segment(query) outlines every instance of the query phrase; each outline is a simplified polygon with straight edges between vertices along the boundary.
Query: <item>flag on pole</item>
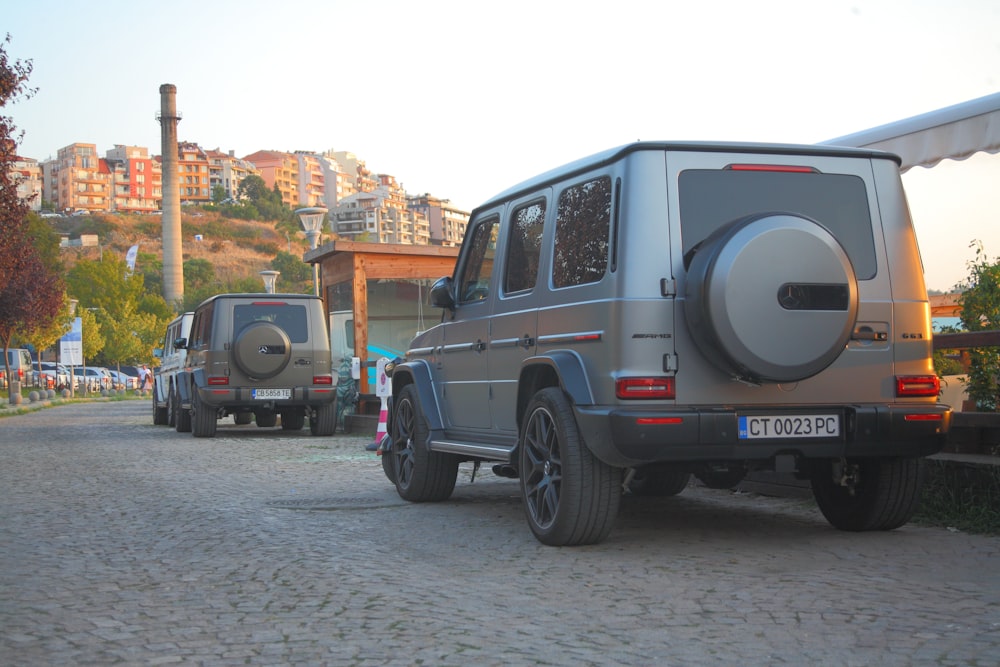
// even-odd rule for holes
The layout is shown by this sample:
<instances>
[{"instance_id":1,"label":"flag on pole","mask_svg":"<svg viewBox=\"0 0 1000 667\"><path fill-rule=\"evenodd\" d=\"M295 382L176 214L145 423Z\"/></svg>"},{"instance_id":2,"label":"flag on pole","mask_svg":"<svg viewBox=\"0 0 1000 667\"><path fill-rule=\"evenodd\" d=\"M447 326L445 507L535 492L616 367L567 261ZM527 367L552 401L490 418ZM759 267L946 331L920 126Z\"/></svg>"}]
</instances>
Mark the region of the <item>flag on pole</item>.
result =
<instances>
[{"instance_id":1,"label":"flag on pole","mask_svg":"<svg viewBox=\"0 0 1000 667\"><path fill-rule=\"evenodd\" d=\"M132 272L134 271L137 255L139 245L137 244L130 247L127 252L126 257L126 261L129 271Z\"/></svg>"}]
</instances>

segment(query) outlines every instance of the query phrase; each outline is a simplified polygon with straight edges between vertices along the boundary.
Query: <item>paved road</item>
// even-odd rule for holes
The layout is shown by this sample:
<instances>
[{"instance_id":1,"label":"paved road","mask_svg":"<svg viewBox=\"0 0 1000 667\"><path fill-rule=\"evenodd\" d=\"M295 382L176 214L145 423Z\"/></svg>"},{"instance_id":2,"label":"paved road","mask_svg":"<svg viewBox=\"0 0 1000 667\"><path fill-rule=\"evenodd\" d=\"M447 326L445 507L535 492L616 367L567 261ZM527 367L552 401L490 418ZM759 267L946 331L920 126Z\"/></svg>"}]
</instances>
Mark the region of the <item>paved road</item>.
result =
<instances>
[{"instance_id":1,"label":"paved road","mask_svg":"<svg viewBox=\"0 0 1000 667\"><path fill-rule=\"evenodd\" d=\"M4 665L80 664L583 665L994 665L1000 663L1000 539L914 526L883 534L848 534L831 530L810 502L690 488L677 498L625 501L615 530L603 545L558 549L537 544L524 522L515 482L485 475L470 486L465 466L451 502L410 506L398 499L373 455L363 452L364 437L317 438L250 426L222 428L210 441L152 426L146 401L68 405L0 420L0 662Z\"/></svg>"}]
</instances>

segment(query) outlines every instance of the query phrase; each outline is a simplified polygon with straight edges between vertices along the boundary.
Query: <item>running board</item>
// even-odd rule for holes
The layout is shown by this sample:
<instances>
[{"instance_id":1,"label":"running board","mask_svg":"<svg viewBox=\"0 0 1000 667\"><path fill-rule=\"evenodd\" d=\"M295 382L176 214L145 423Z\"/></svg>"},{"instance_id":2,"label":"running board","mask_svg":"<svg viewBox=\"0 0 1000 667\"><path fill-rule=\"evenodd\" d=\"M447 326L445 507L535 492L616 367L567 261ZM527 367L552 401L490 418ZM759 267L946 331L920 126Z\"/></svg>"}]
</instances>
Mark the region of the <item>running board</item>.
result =
<instances>
[{"instance_id":1,"label":"running board","mask_svg":"<svg viewBox=\"0 0 1000 667\"><path fill-rule=\"evenodd\" d=\"M433 451L472 457L478 459L509 462L514 448L492 445L472 444L465 442L442 440L432 440L429 444L429 448Z\"/></svg>"}]
</instances>

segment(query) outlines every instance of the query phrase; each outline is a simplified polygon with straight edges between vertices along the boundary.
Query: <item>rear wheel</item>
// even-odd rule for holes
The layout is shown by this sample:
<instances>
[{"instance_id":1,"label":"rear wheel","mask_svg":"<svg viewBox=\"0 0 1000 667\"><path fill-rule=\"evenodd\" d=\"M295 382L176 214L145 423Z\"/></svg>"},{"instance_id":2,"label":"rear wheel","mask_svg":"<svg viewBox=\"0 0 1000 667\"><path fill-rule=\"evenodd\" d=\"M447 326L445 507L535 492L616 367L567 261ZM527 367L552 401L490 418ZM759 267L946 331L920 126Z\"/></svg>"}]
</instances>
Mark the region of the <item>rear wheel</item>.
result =
<instances>
[{"instance_id":1,"label":"rear wheel","mask_svg":"<svg viewBox=\"0 0 1000 667\"><path fill-rule=\"evenodd\" d=\"M621 495L621 470L601 462L587 448L578 428L569 402L562 390L550 387L537 392L529 404L521 434L519 459L520 487L528 524L536 538L542 543L555 546L589 544L600 542L611 532L619 508Z\"/></svg>"},{"instance_id":2,"label":"rear wheel","mask_svg":"<svg viewBox=\"0 0 1000 667\"><path fill-rule=\"evenodd\" d=\"M191 430L194 437L214 437L216 433L218 414L217 410L203 402L200 398L196 387L192 392L192 401Z\"/></svg>"},{"instance_id":3,"label":"rear wheel","mask_svg":"<svg viewBox=\"0 0 1000 667\"><path fill-rule=\"evenodd\" d=\"M268 410L259 410L255 412L255 420L258 427L274 427L277 422L277 415L274 411Z\"/></svg>"},{"instance_id":4,"label":"rear wheel","mask_svg":"<svg viewBox=\"0 0 1000 667\"><path fill-rule=\"evenodd\" d=\"M250 412L240 412L238 413L234 413L234 423L238 425L243 425L250 424L253 419L253 414Z\"/></svg>"},{"instance_id":5,"label":"rear wheel","mask_svg":"<svg viewBox=\"0 0 1000 667\"><path fill-rule=\"evenodd\" d=\"M822 461L815 465L811 479L811 484L818 506L829 523L840 530L853 531L891 530L906 524L917 508L923 479L924 461L918 458L888 458L884 459L851 459L844 461Z\"/></svg>"},{"instance_id":6,"label":"rear wheel","mask_svg":"<svg viewBox=\"0 0 1000 667\"><path fill-rule=\"evenodd\" d=\"M317 406L310 416L310 431L313 436L330 436L334 434L336 423L336 401Z\"/></svg>"},{"instance_id":7,"label":"rear wheel","mask_svg":"<svg viewBox=\"0 0 1000 667\"><path fill-rule=\"evenodd\" d=\"M686 488L692 475L687 471L675 469L665 466L647 466L637 469L628 485L628 489L633 495L640 496L665 497L678 495Z\"/></svg>"},{"instance_id":8,"label":"rear wheel","mask_svg":"<svg viewBox=\"0 0 1000 667\"><path fill-rule=\"evenodd\" d=\"M305 415L304 410L293 412L283 412L281 415L281 426L283 430L296 431L301 430L305 423Z\"/></svg>"},{"instance_id":9,"label":"rear wheel","mask_svg":"<svg viewBox=\"0 0 1000 667\"><path fill-rule=\"evenodd\" d=\"M403 389L395 403L390 447L382 456L391 456L392 477L398 493L403 499L414 502L439 501L446 500L453 492L456 481L459 461L456 457L428 450L428 429L421 410L416 388L410 384Z\"/></svg>"},{"instance_id":10,"label":"rear wheel","mask_svg":"<svg viewBox=\"0 0 1000 667\"><path fill-rule=\"evenodd\" d=\"M713 466L707 465L702 469L695 472L695 476L708 488L715 489L730 489L738 485L746 476L747 472L747 468L741 465L731 467L723 466Z\"/></svg>"}]
</instances>

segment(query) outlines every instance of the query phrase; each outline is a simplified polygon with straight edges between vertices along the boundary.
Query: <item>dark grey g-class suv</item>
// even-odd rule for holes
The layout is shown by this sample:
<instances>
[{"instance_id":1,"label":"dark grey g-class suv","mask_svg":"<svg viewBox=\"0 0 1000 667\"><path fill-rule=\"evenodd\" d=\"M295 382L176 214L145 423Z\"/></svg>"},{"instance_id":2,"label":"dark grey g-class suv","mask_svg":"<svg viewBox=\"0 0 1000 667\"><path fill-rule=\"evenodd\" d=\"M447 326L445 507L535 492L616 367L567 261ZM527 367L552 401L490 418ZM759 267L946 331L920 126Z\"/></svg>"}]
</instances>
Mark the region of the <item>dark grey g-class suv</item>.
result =
<instances>
[{"instance_id":1,"label":"dark grey g-class suv","mask_svg":"<svg viewBox=\"0 0 1000 667\"><path fill-rule=\"evenodd\" d=\"M924 456L939 451L950 424L951 408L938 403L939 383L932 366L931 322L921 263L895 156L873 151L822 146L643 142L620 147L545 173L496 196L473 212L454 274L435 283L430 300L444 310L441 323L416 337L392 375L393 407L382 450L384 471L404 499L430 502L450 497L460 461L493 462L496 474L518 477L528 525L542 543L559 546L600 542L611 532L623 489L639 494L679 494L693 474L709 487L734 487L749 470L784 470L809 479L820 509L834 527L852 531L893 529L907 523L917 505Z\"/></svg>"}]
</instances>

